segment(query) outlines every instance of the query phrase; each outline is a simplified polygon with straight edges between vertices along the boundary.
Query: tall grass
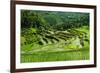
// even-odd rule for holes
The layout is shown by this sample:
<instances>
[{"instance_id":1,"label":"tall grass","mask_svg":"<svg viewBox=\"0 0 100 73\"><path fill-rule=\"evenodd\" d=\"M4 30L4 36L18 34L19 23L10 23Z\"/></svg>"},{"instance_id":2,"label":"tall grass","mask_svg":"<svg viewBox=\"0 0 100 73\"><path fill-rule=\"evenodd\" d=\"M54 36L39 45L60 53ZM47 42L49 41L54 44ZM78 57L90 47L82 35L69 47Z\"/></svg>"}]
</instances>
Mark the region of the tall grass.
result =
<instances>
[{"instance_id":1,"label":"tall grass","mask_svg":"<svg viewBox=\"0 0 100 73\"><path fill-rule=\"evenodd\" d=\"M82 49L80 50L66 51L64 51L60 52L62 51L58 52L38 52L30 54L22 54L21 59L22 64L23 63L30 62L41 62L54 61L66 61L71 60L69 61L74 60L88 60L89 58L89 50L87 49Z\"/></svg>"}]
</instances>

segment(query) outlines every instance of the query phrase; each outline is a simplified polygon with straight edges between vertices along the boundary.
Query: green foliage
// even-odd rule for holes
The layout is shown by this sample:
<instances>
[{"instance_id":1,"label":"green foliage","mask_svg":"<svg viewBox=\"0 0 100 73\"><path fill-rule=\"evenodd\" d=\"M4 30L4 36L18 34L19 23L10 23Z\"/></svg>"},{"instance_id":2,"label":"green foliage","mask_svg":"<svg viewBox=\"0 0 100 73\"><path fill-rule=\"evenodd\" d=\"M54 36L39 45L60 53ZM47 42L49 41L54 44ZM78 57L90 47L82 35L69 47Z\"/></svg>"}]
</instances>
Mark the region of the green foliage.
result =
<instances>
[{"instance_id":1,"label":"green foliage","mask_svg":"<svg viewBox=\"0 0 100 73\"><path fill-rule=\"evenodd\" d=\"M34 62L51 61L56 61L73 60L84 60L89 59L89 36L90 38L89 31L89 13L70 12L63 12L49 11L45 11L21 10L21 62ZM81 50L82 49L84 50ZM87 51L84 51L85 50Z\"/></svg>"},{"instance_id":2,"label":"green foliage","mask_svg":"<svg viewBox=\"0 0 100 73\"><path fill-rule=\"evenodd\" d=\"M27 10L21 10L21 28L30 28L31 27L42 30L42 27L47 23L45 21L39 13L33 11Z\"/></svg>"},{"instance_id":3,"label":"green foliage","mask_svg":"<svg viewBox=\"0 0 100 73\"><path fill-rule=\"evenodd\" d=\"M55 31L60 30L65 30L69 28L80 27L84 25L88 25L89 23L89 13L85 13L71 12L58 12L54 11L56 12L51 11L53 12L49 11L39 11L25 10L21 10L21 27L24 28L25 27L26 28L33 27L39 29L40 31L44 31L45 29L48 30L53 30L51 31L57 30Z\"/></svg>"},{"instance_id":4,"label":"green foliage","mask_svg":"<svg viewBox=\"0 0 100 73\"><path fill-rule=\"evenodd\" d=\"M59 52L41 52L30 54L22 54L21 59L21 63L35 62L43 62L56 61L65 61L78 60L88 60L89 58L89 53L87 52L90 52L86 49L83 50L82 48L81 50L73 51L67 51L61 52L63 51Z\"/></svg>"},{"instance_id":5,"label":"green foliage","mask_svg":"<svg viewBox=\"0 0 100 73\"><path fill-rule=\"evenodd\" d=\"M21 45L24 45L26 43L26 39L23 37L21 37Z\"/></svg>"},{"instance_id":6,"label":"green foliage","mask_svg":"<svg viewBox=\"0 0 100 73\"><path fill-rule=\"evenodd\" d=\"M26 42L26 44L30 44L35 42L35 43L39 41L39 39L37 35L37 29L33 28L28 28L26 29L24 28L21 33L21 35L24 39L21 39L24 40L25 38Z\"/></svg>"}]
</instances>

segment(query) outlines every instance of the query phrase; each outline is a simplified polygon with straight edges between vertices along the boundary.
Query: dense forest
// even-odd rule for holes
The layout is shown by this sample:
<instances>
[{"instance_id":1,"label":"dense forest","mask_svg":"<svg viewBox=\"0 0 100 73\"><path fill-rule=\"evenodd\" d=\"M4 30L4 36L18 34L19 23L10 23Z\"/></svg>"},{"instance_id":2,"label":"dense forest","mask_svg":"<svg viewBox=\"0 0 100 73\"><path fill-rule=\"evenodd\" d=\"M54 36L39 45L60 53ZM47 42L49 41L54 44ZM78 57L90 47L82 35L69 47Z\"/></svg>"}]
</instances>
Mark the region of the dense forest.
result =
<instances>
[{"instance_id":1,"label":"dense forest","mask_svg":"<svg viewBox=\"0 0 100 73\"><path fill-rule=\"evenodd\" d=\"M66 12L48 11L44 11L26 10L21 10L21 46L22 62L32 62L36 60L33 60L34 58L31 60L25 60L25 58L29 58L28 59L33 57L38 56L38 58L41 58L40 53L42 52L46 52L45 56L46 54L47 55L49 54L47 52L56 52L60 51L60 53L66 51L76 50L77 49L79 50L83 48L89 49L89 13L70 12ZM86 57L84 54L77 59L83 59L84 57L88 60L89 56L89 50ZM67 58L61 59L60 59L60 57L56 59L62 60L73 60L72 58L68 59ZM54 59L49 59L51 60L46 59L45 61L57 61ZM66 52L65 52L66 56L67 56L72 53L66 54ZM37 60L36 61L37 62L42 61L44 60ZM42 55L42 59L43 59L46 57ZM32 54L37 54L34 56L30 54ZM25 56L25 54L28 54L28 56ZM51 55L55 54L56 53L54 53ZM58 54L56 54L56 55L60 55ZM41 54L43 54L44 55L44 53ZM75 59L76 61L76 58Z\"/></svg>"}]
</instances>

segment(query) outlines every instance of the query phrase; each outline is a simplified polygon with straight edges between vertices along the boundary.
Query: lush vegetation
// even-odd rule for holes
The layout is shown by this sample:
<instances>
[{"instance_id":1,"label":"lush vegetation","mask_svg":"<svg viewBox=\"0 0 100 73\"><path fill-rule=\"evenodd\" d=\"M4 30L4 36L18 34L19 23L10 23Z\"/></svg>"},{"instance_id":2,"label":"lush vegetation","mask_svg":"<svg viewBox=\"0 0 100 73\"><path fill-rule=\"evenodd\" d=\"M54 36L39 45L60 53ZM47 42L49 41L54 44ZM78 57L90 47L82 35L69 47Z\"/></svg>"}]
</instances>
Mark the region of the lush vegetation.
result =
<instances>
[{"instance_id":1,"label":"lush vegetation","mask_svg":"<svg viewBox=\"0 0 100 73\"><path fill-rule=\"evenodd\" d=\"M74 60L84 60L89 59L89 24L89 13L70 12L66 12L42 11L23 10L21 10L21 11L21 62L38 62L53 61L57 61Z\"/></svg>"}]
</instances>

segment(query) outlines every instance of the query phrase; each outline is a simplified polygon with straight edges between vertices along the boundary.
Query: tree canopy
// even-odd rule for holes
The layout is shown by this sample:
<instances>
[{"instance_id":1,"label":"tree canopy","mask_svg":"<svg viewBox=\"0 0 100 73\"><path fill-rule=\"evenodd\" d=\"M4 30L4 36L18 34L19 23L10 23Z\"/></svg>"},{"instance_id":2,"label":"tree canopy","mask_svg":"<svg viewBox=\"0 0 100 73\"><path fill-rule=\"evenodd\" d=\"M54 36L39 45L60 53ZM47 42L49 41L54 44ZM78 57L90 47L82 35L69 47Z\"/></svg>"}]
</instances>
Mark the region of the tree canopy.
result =
<instances>
[{"instance_id":1,"label":"tree canopy","mask_svg":"<svg viewBox=\"0 0 100 73\"><path fill-rule=\"evenodd\" d=\"M55 30L53 31L60 30L65 30L69 28L80 27L84 25L88 25L89 27L89 13L85 13L73 12L63 12L49 11L40 11L26 10L21 10L21 28L30 28L30 27L41 30L41 31L44 30Z\"/></svg>"}]
</instances>

